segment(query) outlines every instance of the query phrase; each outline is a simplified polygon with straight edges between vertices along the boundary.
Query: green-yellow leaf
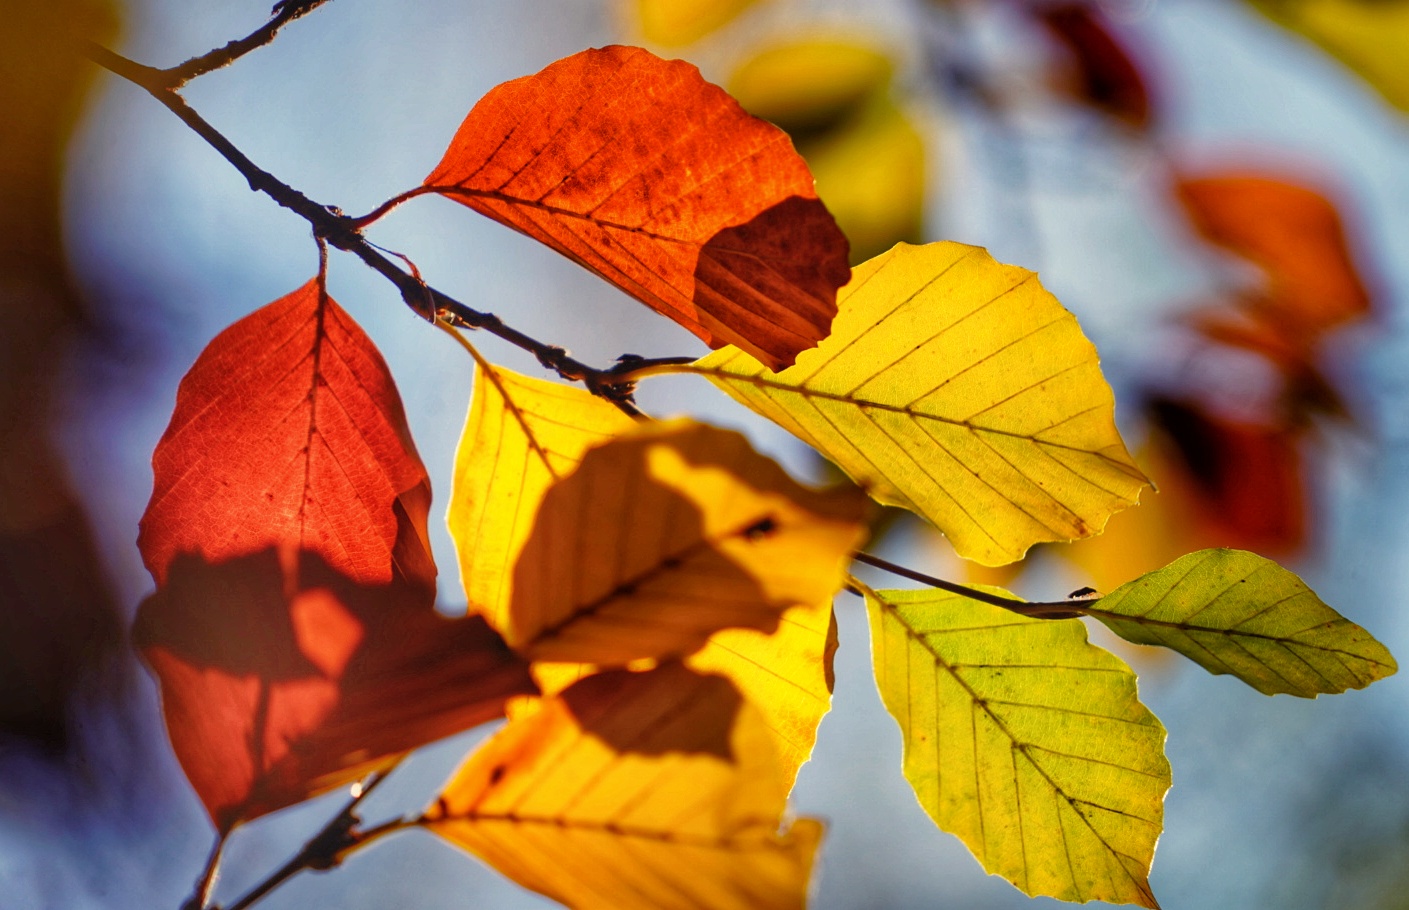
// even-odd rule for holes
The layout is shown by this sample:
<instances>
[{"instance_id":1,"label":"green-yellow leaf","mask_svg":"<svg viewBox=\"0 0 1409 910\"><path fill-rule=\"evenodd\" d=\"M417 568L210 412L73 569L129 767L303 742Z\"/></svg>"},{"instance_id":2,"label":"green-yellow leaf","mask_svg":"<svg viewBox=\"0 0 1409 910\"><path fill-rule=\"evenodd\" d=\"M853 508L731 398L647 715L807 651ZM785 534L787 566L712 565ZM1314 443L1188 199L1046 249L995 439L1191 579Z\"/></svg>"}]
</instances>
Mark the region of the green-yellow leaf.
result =
<instances>
[{"instance_id":1,"label":"green-yellow leaf","mask_svg":"<svg viewBox=\"0 0 1409 910\"><path fill-rule=\"evenodd\" d=\"M1409 112L1409 22L1409 3L1404 0L1250 0L1252 6L1283 26L1304 35L1353 69L1393 104Z\"/></svg>"},{"instance_id":2,"label":"green-yellow leaf","mask_svg":"<svg viewBox=\"0 0 1409 910\"><path fill-rule=\"evenodd\" d=\"M775 463L754 451L741 434L683 420L643 425L588 451L575 471L547 490L514 570L505 639L529 659L619 665L640 659L679 656L696 651L716 630L738 626L772 632L787 609L827 601L840 589L851 554L863 539L867 501L854 487L820 491L798 485Z\"/></svg>"},{"instance_id":3,"label":"green-yellow leaf","mask_svg":"<svg viewBox=\"0 0 1409 910\"><path fill-rule=\"evenodd\" d=\"M991 874L1000 874L1026 893L1074 901L1100 900L1158 907L1146 878L1162 826L1163 797L1172 780L1163 749L1165 728L1137 699L1135 674L1115 656L1089 644L1081 621L1033 619L941 591L866 591L876 677L883 701L900 726L904 743L904 772L922 806L940 828L959 836Z\"/></svg>"},{"instance_id":4,"label":"green-yellow leaf","mask_svg":"<svg viewBox=\"0 0 1409 910\"><path fill-rule=\"evenodd\" d=\"M458 552L462 578L472 612L480 612L501 634L506 625L511 572L529 533L542 498L553 482L573 472L589 447L635 428L636 422L608 402L576 387L527 377L497 366L490 368L480 365L476 369L472 402L456 458L447 521Z\"/></svg>"},{"instance_id":5,"label":"green-yellow leaf","mask_svg":"<svg viewBox=\"0 0 1409 910\"><path fill-rule=\"evenodd\" d=\"M839 313L830 336L779 374L736 348L723 348L693 365L740 402L780 424L831 458L878 500L919 512L946 534L961 555L991 566L1016 561L1035 542L1074 539L1100 533L1111 513L1135 503L1147 480L1129 455L1114 425L1114 398L1100 371L1096 352L1071 315L1026 270L997 263L983 249L944 241L919 247L902 244L857 268L839 296Z\"/></svg>"},{"instance_id":6,"label":"green-yellow leaf","mask_svg":"<svg viewBox=\"0 0 1409 910\"><path fill-rule=\"evenodd\" d=\"M779 774L772 739L755 712L722 677L697 675L675 663L647 673L609 672L584 679L525 718L516 719L467 760L427 814L429 829L474 853L516 882L575 908L611 910L799 910L804 906L812 861L823 831L820 822L805 818L782 824L787 787Z\"/></svg>"},{"instance_id":7,"label":"green-yellow leaf","mask_svg":"<svg viewBox=\"0 0 1409 910\"><path fill-rule=\"evenodd\" d=\"M1397 664L1387 649L1364 630L1329 607L1293 573L1256 554L1232 549L1209 549L1186 555L1168 566L1129 582L1084 609L1128 641L1173 648L1216 674L1231 674L1265 694L1285 693L1306 697L1364 687L1397 671Z\"/></svg>"}]
</instances>

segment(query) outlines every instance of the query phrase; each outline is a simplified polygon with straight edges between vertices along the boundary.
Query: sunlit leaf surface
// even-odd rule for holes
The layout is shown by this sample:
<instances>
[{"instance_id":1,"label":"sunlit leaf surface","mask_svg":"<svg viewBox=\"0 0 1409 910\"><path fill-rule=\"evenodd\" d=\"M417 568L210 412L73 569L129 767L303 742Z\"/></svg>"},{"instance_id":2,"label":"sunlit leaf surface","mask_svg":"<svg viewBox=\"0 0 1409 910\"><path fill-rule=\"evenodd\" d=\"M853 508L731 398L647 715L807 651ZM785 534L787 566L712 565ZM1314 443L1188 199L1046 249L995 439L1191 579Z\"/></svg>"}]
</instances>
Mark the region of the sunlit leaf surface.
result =
<instances>
[{"instance_id":1,"label":"sunlit leaf surface","mask_svg":"<svg viewBox=\"0 0 1409 910\"><path fill-rule=\"evenodd\" d=\"M140 548L159 590L142 604L132 636L161 683L164 716L177 758L221 830L361 776L387 758L500 715L506 697L535 690L524 665L479 617L450 621L433 610L435 571L427 542L428 479L415 451L391 376L369 338L314 282L240 320L213 340L182 381L172 421L153 454L155 490L141 525Z\"/></svg>"},{"instance_id":2,"label":"sunlit leaf surface","mask_svg":"<svg viewBox=\"0 0 1409 910\"><path fill-rule=\"evenodd\" d=\"M720 88L704 81L695 67L682 61L664 61L641 49L615 46L584 51L493 89L472 109L425 185L558 250L690 330L713 347L734 343L775 367L785 366L827 334L835 309L836 290L848 279L847 241L816 196L812 176L782 131L747 113Z\"/></svg>"},{"instance_id":3,"label":"sunlit leaf surface","mask_svg":"<svg viewBox=\"0 0 1409 910\"><path fill-rule=\"evenodd\" d=\"M1216 674L1232 674L1267 695L1286 693L1306 697L1364 687L1397 671L1397 664L1387 649L1365 631L1330 608L1294 574L1258 555L1240 550L1212 549L1189 554L1168 566L1126 584L1100 599L1087 612L1130 641L1175 649Z\"/></svg>"},{"instance_id":4,"label":"sunlit leaf surface","mask_svg":"<svg viewBox=\"0 0 1409 910\"><path fill-rule=\"evenodd\" d=\"M783 824L786 785L779 774L772 738L754 712L723 677L697 675L676 663L645 673L613 671L588 678L543 703L539 711L511 723L467 760L428 813L430 829L473 853L519 883L573 907L610 910L803 908L812 860L823 830L819 822L806 818Z\"/></svg>"},{"instance_id":5,"label":"sunlit leaf surface","mask_svg":"<svg viewBox=\"0 0 1409 910\"><path fill-rule=\"evenodd\" d=\"M1113 397L1100 372L1096 352L1071 315L1025 270L996 263L981 249L951 242L917 247L901 245L857 268L852 283L843 290L833 334L789 369L775 374L743 351L725 348L694 365L738 401L782 425L835 461L878 500L912 509L932 521L964 556L992 566L1018 560L1034 542L1073 539L1099 533L1111 513L1134 503L1147 481L1128 454L1113 422Z\"/></svg>"},{"instance_id":6,"label":"sunlit leaf surface","mask_svg":"<svg viewBox=\"0 0 1409 910\"><path fill-rule=\"evenodd\" d=\"M503 631L509 643L534 660L622 664L635 660L689 654L718 629L738 626L773 631L785 609L826 601L841 588L850 555L864 534L865 497L853 488L819 491L801 487L770 460L756 453L741 435L685 420L644 426L588 451L576 470L547 491L515 567L509 620Z\"/></svg>"},{"instance_id":7,"label":"sunlit leaf surface","mask_svg":"<svg viewBox=\"0 0 1409 910\"><path fill-rule=\"evenodd\" d=\"M1163 750L1165 728L1137 699L1135 674L1118 658L1089 644L1080 620L1035 620L955 595L929 590L867 592L876 678L884 702L900 726L904 743L904 771L921 805L939 827L960 837L990 873L1001 875L1026 893L1074 901L1100 900L1157 907L1147 876L1162 823L1163 798L1172 778Z\"/></svg>"},{"instance_id":8,"label":"sunlit leaf surface","mask_svg":"<svg viewBox=\"0 0 1409 910\"><path fill-rule=\"evenodd\" d=\"M760 0L624 0L633 8L643 35L648 42L671 46L689 44L727 24Z\"/></svg>"}]
</instances>

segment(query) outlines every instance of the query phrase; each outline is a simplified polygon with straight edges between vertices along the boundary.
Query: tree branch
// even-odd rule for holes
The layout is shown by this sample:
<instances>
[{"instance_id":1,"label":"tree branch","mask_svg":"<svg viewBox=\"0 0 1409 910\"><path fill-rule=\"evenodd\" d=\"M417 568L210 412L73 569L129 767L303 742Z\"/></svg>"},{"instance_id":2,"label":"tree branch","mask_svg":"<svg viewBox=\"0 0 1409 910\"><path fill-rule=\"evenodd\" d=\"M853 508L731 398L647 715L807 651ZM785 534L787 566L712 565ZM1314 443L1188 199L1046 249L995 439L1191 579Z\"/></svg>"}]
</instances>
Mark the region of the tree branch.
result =
<instances>
[{"instance_id":1,"label":"tree branch","mask_svg":"<svg viewBox=\"0 0 1409 910\"><path fill-rule=\"evenodd\" d=\"M271 43L283 26L311 12L329 0L281 0L273 7L271 19L246 37L233 40L221 47L165 70L160 70L168 88L173 90L178 89L194 78L224 67L252 51Z\"/></svg>"},{"instance_id":2,"label":"tree branch","mask_svg":"<svg viewBox=\"0 0 1409 910\"><path fill-rule=\"evenodd\" d=\"M951 582L910 569L866 553L859 552L852 555L856 561L911 580L970 599L998 607L1028 617L1044 619L1067 619L1080 617L1095 603L1095 599L1085 600L1077 599L1053 602L1029 602L1010 599L975 588Z\"/></svg>"},{"instance_id":3,"label":"tree branch","mask_svg":"<svg viewBox=\"0 0 1409 910\"><path fill-rule=\"evenodd\" d=\"M414 273L408 273L385 256L361 234L361 220L347 217L337 207L320 204L256 165L227 138L196 112L172 86L166 72L137 63L95 43L88 42L84 48L90 60L140 87L175 114L244 176L253 191L263 193L308 222L316 235L334 247L353 254L393 284L411 309L432 323L438 318L458 327L483 330L535 356L539 363L568 381L581 382L594 394L613 402L628 413L638 415L633 403L634 375L653 366L689 363L694 358L682 357L651 359L625 354L610 368L594 368L573 358L565 348L540 341L504 323L498 316L471 308L429 285Z\"/></svg>"}]
</instances>

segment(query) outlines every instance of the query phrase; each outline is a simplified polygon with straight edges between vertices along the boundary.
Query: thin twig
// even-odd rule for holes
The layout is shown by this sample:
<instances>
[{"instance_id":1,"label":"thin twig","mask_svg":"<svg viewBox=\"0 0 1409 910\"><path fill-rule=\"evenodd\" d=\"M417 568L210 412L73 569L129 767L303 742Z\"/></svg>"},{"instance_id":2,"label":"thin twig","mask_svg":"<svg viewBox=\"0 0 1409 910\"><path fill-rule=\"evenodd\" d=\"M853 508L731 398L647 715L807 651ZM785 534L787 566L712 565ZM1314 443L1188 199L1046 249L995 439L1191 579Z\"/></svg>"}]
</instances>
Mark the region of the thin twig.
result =
<instances>
[{"instance_id":1,"label":"thin twig","mask_svg":"<svg viewBox=\"0 0 1409 910\"><path fill-rule=\"evenodd\" d=\"M317 235L333 246L353 254L392 283L412 310L431 320L439 318L457 327L483 330L535 356L539 363L567 380L583 383L592 393L613 402L630 414L640 414L633 406L634 376L656 365L688 363L693 359L679 357L652 359L626 354L611 368L594 368L573 358L565 348L540 341L504 323L497 315L478 311L458 301L396 265L361 235L360 221L343 215L337 207L319 204L253 163L227 138L190 107L170 84L164 71L137 63L91 41L86 46L87 56L96 63L147 91L208 143L245 177L252 190L263 193L308 222Z\"/></svg>"},{"instance_id":2,"label":"thin twig","mask_svg":"<svg viewBox=\"0 0 1409 910\"><path fill-rule=\"evenodd\" d=\"M359 829L360 819L357 812L360 805L396 768L394 763L390 768L372 775L362 784L357 786L353 795L343 809L309 840L295 856L224 910L246 910L295 875L307 869L324 870L335 868L350 849L361 846L373 838ZM379 825L371 830L378 838L388 833L387 825Z\"/></svg>"},{"instance_id":3,"label":"thin twig","mask_svg":"<svg viewBox=\"0 0 1409 910\"><path fill-rule=\"evenodd\" d=\"M181 910L204 910L208 905L219 874L219 867L228 833L223 831L218 834L207 862L191 896L183 906Z\"/></svg>"},{"instance_id":4,"label":"thin twig","mask_svg":"<svg viewBox=\"0 0 1409 910\"><path fill-rule=\"evenodd\" d=\"M271 19L246 37L230 41L225 45L173 67L161 71L170 89L178 89L194 78L224 67L252 51L271 43L283 26L311 12L329 0L281 0L273 7Z\"/></svg>"},{"instance_id":5,"label":"thin twig","mask_svg":"<svg viewBox=\"0 0 1409 910\"><path fill-rule=\"evenodd\" d=\"M1046 619L1064 619L1075 618L1085 615L1085 610L1094 604L1095 600L1069 600L1053 602L1027 602L1007 598L978 589L931 576L896 564L870 554L859 552L852 555L854 560L873 567L956 595L1002 608L1028 617Z\"/></svg>"}]
</instances>

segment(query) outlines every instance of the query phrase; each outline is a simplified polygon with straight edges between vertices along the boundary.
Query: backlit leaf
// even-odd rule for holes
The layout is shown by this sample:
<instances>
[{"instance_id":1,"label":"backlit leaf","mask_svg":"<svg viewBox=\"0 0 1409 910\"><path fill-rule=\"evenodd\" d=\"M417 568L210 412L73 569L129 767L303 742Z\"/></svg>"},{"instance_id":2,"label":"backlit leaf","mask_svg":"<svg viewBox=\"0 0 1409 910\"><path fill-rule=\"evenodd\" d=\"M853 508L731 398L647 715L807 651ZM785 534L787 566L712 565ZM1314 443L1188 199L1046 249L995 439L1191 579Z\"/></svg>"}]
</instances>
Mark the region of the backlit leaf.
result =
<instances>
[{"instance_id":1,"label":"backlit leaf","mask_svg":"<svg viewBox=\"0 0 1409 910\"><path fill-rule=\"evenodd\" d=\"M1163 750L1165 728L1137 699L1135 674L1116 657L1089 644L1081 621L1032 619L948 593L927 590L867 592L876 678L885 704L902 729L905 773L920 803L940 828L959 836L991 874L1000 874L1026 893L1074 901L1101 900L1158 907L1146 878L1162 823L1163 798L1172 778Z\"/></svg>"},{"instance_id":2,"label":"backlit leaf","mask_svg":"<svg viewBox=\"0 0 1409 910\"><path fill-rule=\"evenodd\" d=\"M713 347L734 343L775 367L785 366L827 334L835 309L836 289L848 280L846 240L816 196L809 171L781 130L744 112L736 102L686 62L662 60L641 49L615 46L584 51L493 89L472 109L425 185L558 250L689 329Z\"/></svg>"},{"instance_id":3,"label":"backlit leaf","mask_svg":"<svg viewBox=\"0 0 1409 910\"><path fill-rule=\"evenodd\" d=\"M1290 335L1310 336L1366 314L1371 303L1353 262L1339 214L1333 204L1322 195L1306 187L1284 180L1244 172L1181 177L1176 192L1195 227L1205 238L1259 266L1266 274L1265 298L1257 303L1269 320L1282 324Z\"/></svg>"},{"instance_id":4,"label":"backlit leaf","mask_svg":"<svg viewBox=\"0 0 1409 910\"><path fill-rule=\"evenodd\" d=\"M181 383L172 421L154 453L155 489L141 526L140 549L159 589L139 611L133 638L161 682L164 714L176 755L221 830L359 777L390 757L499 715L506 697L535 690L525 667L478 616L453 622L433 610L435 569L427 542L428 479L411 441L398 395L381 357L357 324L313 282L237 322L212 341Z\"/></svg>"},{"instance_id":5,"label":"backlit leaf","mask_svg":"<svg viewBox=\"0 0 1409 910\"><path fill-rule=\"evenodd\" d=\"M495 365L492 378L482 366L476 373L474 398L458 454L449 519L472 609L482 612L495 628L507 627L512 566L532 528L536 512L552 482L572 472L590 447L635 428L638 424L609 403L577 387L528 378ZM795 606L782 613L777 630L770 634L751 629L722 629L685 660L693 669L727 675L760 711L782 759L785 779L790 783L812 750L818 725L830 706L832 656L837 643L830 598L816 604ZM591 666L537 662L531 671L545 694L554 694L595 669Z\"/></svg>"},{"instance_id":6,"label":"backlit leaf","mask_svg":"<svg viewBox=\"0 0 1409 910\"><path fill-rule=\"evenodd\" d=\"M1398 666L1386 648L1365 631L1330 608L1294 574L1253 553L1227 549L1211 549L1189 554L1169 565L1126 584L1094 603L1088 612L1124 638L1139 643L1173 648L1216 674L1232 674L1265 694L1286 693L1306 697L1364 687L1395 672Z\"/></svg>"},{"instance_id":7,"label":"backlit leaf","mask_svg":"<svg viewBox=\"0 0 1409 910\"><path fill-rule=\"evenodd\" d=\"M1409 70L1404 66L1409 57L1409 3L1404 0L1248 0L1252 5L1278 23L1305 36L1352 68L1393 104L1409 112Z\"/></svg>"},{"instance_id":8,"label":"backlit leaf","mask_svg":"<svg viewBox=\"0 0 1409 910\"><path fill-rule=\"evenodd\" d=\"M1034 542L1071 539L1099 533L1111 513L1134 503L1147 481L1130 457L1113 424L1113 395L1101 375L1095 350L1082 334L1074 318L1025 270L996 263L980 248L945 242L916 247L903 244L857 268L851 284L843 290L833 335L787 370L775 374L743 351L728 348L704 358L693 367L742 403L779 423L832 459L880 501L909 508L929 519L950 538L960 555L990 565L1016 561Z\"/></svg>"},{"instance_id":9,"label":"backlit leaf","mask_svg":"<svg viewBox=\"0 0 1409 910\"><path fill-rule=\"evenodd\" d=\"M693 673L674 663L646 673L614 671L590 677L542 704L541 711L514 721L468 759L427 814L429 829L470 851L516 882L573 907L612 910L803 908L812 860L823 830L820 822L803 818L781 826L787 787L779 775L769 733L726 679Z\"/></svg>"},{"instance_id":10,"label":"backlit leaf","mask_svg":"<svg viewBox=\"0 0 1409 910\"><path fill-rule=\"evenodd\" d=\"M643 426L587 452L576 471L548 489L513 574L510 620L502 631L510 644L531 659L618 665L635 660L689 654L718 629L737 626L773 631L785 609L826 601L840 589L851 554L864 535L865 497L853 489L818 491L801 487L770 460L756 453L742 435L683 420Z\"/></svg>"},{"instance_id":11,"label":"backlit leaf","mask_svg":"<svg viewBox=\"0 0 1409 910\"><path fill-rule=\"evenodd\" d=\"M511 574L546 491L556 481L573 472L589 448L635 427L637 423L610 403L577 387L527 377L503 368L477 365L469 414L456 457L447 521L459 557L461 573L471 611L481 612L495 629L506 628Z\"/></svg>"}]
</instances>

